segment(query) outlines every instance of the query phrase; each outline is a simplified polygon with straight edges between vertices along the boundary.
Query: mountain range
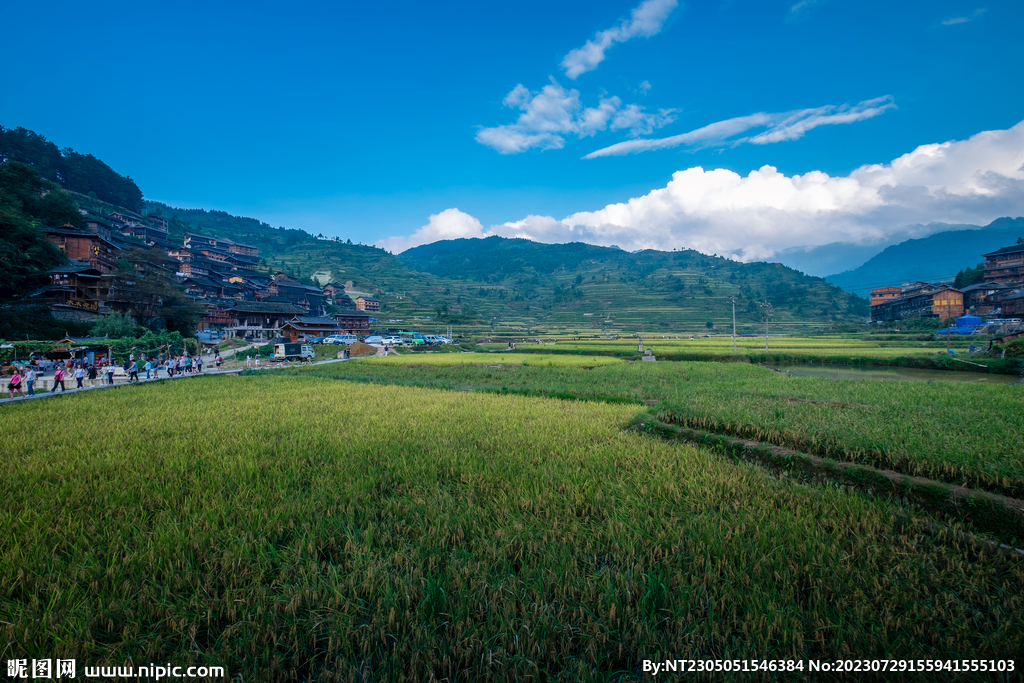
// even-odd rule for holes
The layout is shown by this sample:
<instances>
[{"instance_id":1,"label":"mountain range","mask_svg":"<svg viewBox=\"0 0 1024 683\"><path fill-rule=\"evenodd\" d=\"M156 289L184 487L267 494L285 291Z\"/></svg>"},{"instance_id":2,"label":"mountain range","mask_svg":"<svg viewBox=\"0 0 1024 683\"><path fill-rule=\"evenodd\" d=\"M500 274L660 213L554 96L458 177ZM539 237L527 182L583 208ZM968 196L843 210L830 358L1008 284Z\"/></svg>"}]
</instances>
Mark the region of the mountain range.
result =
<instances>
[{"instance_id":1,"label":"mountain range","mask_svg":"<svg viewBox=\"0 0 1024 683\"><path fill-rule=\"evenodd\" d=\"M855 269L886 248L907 240L923 238L936 233L958 230L980 230L983 226L968 224L953 224L934 222L926 225L918 224L907 226L881 241L865 245L836 242L823 245L790 247L779 252L772 260L814 276L824 277Z\"/></svg>"},{"instance_id":2,"label":"mountain range","mask_svg":"<svg viewBox=\"0 0 1024 683\"><path fill-rule=\"evenodd\" d=\"M917 239L911 239L887 247L859 266L827 277L827 281L862 296L867 295L872 288L890 285L898 286L904 283L918 280L931 281L952 280L959 271L984 261L982 254L1016 243L1018 238L1024 237L1024 218L1007 218L998 218L987 226L954 226L968 228L948 230Z\"/></svg>"}]
</instances>

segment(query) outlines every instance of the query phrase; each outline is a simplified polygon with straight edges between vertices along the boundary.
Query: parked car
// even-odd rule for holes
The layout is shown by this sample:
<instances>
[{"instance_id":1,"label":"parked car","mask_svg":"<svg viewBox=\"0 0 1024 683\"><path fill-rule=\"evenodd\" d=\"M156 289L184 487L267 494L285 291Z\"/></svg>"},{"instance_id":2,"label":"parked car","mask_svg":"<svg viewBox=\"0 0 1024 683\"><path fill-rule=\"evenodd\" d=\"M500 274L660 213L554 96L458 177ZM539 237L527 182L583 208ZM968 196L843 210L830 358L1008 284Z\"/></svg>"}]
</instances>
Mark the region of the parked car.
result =
<instances>
[{"instance_id":1,"label":"parked car","mask_svg":"<svg viewBox=\"0 0 1024 683\"><path fill-rule=\"evenodd\" d=\"M323 343L332 344L348 345L356 342L359 339L355 335L349 334L339 335L331 335L325 338Z\"/></svg>"},{"instance_id":2,"label":"parked car","mask_svg":"<svg viewBox=\"0 0 1024 683\"><path fill-rule=\"evenodd\" d=\"M381 344L389 346L398 346L402 345L402 340L398 337L392 336L382 337Z\"/></svg>"},{"instance_id":3,"label":"parked car","mask_svg":"<svg viewBox=\"0 0 1024 683\"><path fill-rule=\"evenodd\" d=\"M379 335L372 335L367 337L363 340L364 343L374 345L374 344L378 345L383 343L383 337Z\"/></svg>"}]
</instances>

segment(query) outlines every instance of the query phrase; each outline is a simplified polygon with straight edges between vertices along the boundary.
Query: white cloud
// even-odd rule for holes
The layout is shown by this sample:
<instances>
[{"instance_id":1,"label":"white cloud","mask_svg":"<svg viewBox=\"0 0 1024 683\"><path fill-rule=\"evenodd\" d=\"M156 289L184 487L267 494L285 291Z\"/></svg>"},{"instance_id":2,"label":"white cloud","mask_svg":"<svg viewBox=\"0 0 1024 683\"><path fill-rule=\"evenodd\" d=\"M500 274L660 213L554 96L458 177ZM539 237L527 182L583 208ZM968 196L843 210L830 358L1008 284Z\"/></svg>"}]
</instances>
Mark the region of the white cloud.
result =
<instances>
[{"instance_id":1,"label":"white cloud","mask_svg":"<svg viewBox=\"0 0 1024 683\"><path fill-rule=\"evenodd\" d=\"M890 95L850 105L828 105L821 107L778 113L759 113L720 121L686 133L659 139L641 139L622 142L589 153L583 158L588 159L609 156L616 156L684 146L695 148L702 148L718 146L735 146L746 143L755 144L767 144L798 139L810 130L819 126L845 124L873 118L896 106ZM735 137L758 128L767 128L762 132L753 136Z\"/></svg>"},{"instance_id":2,"label":"white cloud","mask_svg":"<svg viewBox=\"0 0 1024 683\"><path fill-rule=\"evenodd\" d=\"M914 223L936 222L985 224L1002 215L1024 215L1024 121L1010 129L982 132L966 140L924 145L888 163L863 166L847 176L833 177L819 171L788 177L769 165L743 176L724 169L708 170L698 167L676 172L667 186L623 203L609 205L597 211L577 213L560 220L544 216L534 216L490 228L486 234L528 238L544 242L582 241L606 246L616 244L627 250L690 248L746 260L765 259L788 247L842 242L860 244L876 243Z\"/></svg>"},{"instance_id":3,"label":"white cloud","mask_svg":"<svg viewBox=\"0 0 1024 683\"><path fill-rule=\"evenodd\" d=\"M947 26L962 24L972 21L980 17L987 9L982 8L980 9L976 9L971 15L946 19L941 22L942 25Z\"/></svg>"},{"instance_id":4,"label":"white cloud","mask_svg":"<svg viewBox=\"0 0 1024 683\"><path fill-rule=\"evenodd\" d=\"M605 53L613 44L625 42L635 37L650 37L660 32L665 21L678 4L678 0L646 0L632 10L630 18L622 21L618 26L597 33L594 39L590 40L583 46L569 52L560 63L569 78L575 80L579 75L594 70L605 59Z\"/></svg>"},{"instance_id":5,"label":"white cloud","mask_svg":"<svg viewBox=\"0 0 1024 683\"><path fill-rule=\"evenodd\" d=\"M449 208L437 214L431 215L428 224L420 228L409 237L391 237L378 241L376 245L394 253L399 253L413 247L431 243L437 241L463 238L482 237L484 233L482 225L478 219L455 208Z\"/></svg>"},{"instance_id":6,"label":"white cloud","mask_svg":"<svg viewBox=\"0 0 1024 683\"><path fill-rule=\"evenodd\" d=\"M617 245L626 250L690 248L747 261L766 259L789 247L821 245L836 242L865 245L880 242L913 224L938 222L987 224L999 216L1024 216L1024 120L1008 130L983 131L966 140L922 145L888 163L862 166L846 176L833 177L819 170L788 177L769 165L742 176L729 170L694 168L676 172L668 184L645 195L589 212L580 212L559 220L553 217L533 215L484 230L477 220L452 208L437 215L410 238L392 238L379 244L401 243L408 247L438 239L495 235L526 238L548 243L579 241L606 246Z\"/></svg>"},{"instance_id":7,"label":"white cloud","mask_svg":"<svg viewBox=\"0 0 1024 683\"><path fill-rule=\"evenodd\" d=\"M553 80L539 92L532 92L520 83L502 99L504 105L522 111L516 123L479 129L476 137L477 141L504 154L516 154L532 148L555 149L564 147L564 135L574 135L580 138L588 137L605 130L627 130L630 136L644 135L673 121L674 110L661 109L657 114L646 113L641 105L631 104L623 107L621 99L615 96L601 97L597 107L583 107L578 90L567 90Z\"/></svg>"},{"instance_id":8,"label":"white cloud","mask_svg":"<svg viewBox=\"0 0 1024 683\"><path fill-rule=\"evenodd\" d=\"M640 94L645 95L649 93L652 87L651 83L647 80L643 80L639 85L638 90Z\"/></svg>"},{"instance_id":9,"label":"white cloud","mask_svg":"<svg viewBox=\"0 0 1024 683\"><path fill-rule=\"evenodd\" d=\"M811 8L823 1L821 0L801 0L793 5L792 5L787 16L787 20L792 21L797 19L809 12Z\"/></svg>"}]
</instances>

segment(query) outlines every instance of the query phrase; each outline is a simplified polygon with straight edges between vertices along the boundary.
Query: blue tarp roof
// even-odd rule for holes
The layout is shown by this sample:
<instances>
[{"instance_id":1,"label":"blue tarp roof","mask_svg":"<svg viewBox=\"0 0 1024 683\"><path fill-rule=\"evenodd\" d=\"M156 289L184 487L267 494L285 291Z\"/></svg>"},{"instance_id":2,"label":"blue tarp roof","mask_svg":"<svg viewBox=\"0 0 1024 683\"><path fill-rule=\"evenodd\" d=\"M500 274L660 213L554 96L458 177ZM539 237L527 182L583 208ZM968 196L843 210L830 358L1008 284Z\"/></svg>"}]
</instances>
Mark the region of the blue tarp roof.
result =
<instances>
[{"instance_id":1,"label":"blue tarp roof","mask_svg":"<svg viewBox=\"0 0 1024 683\"><path fill-rule=\"evenodd\" d=\"M956 322L958 326L962 327L969 326L976 326L981 324L982 320L980 317L972 315L965 315L960 317L956 318Z\"/></svg>"}]
</instances>

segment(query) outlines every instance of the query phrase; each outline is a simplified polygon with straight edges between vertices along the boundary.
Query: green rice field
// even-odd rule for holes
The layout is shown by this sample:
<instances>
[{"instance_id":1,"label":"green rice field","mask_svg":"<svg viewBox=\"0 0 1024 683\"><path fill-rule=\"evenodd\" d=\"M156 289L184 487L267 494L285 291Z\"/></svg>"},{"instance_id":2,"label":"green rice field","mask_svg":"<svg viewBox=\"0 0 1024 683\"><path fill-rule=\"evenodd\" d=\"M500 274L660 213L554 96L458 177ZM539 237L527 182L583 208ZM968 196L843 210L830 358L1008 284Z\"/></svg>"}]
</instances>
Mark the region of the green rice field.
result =
<instances>
[{"instance_id":1,"label":"green rice field","mask_svg":"<svg viewBox=\"0 0 1024 683\"><path fill-rule=\"evenodd\" d=\"M643 659L1008 658L1024 653L1024 559L954 524L938 524L913 509L837 488L796 484L703 448L667 441L628 429L642 406L394 385L404 382L514 386L616 394L643 403L657 391L677 401L724 386L780 389L751 375L719 376L697 364L676 364L677 372L609 359L440 354L362 360L304 369L169 381L0 406L9 439L1 457L0 626L9 656L75 658L82 664L163 662L225 667L233 679L277 681L456 680L639 680ZM918 415L950 415L941 383ZM828 396L829 384L810 382L804 390L785 384L786 396ZM844 396L849 403L881 400L880 394ZM749 680L803 680L764 672ZM952 674L932 674L928 680L954 680ZM747 373L759 368L720 365Z\"/></svg>"},{"instance_id":2,"label":"green rice field","mask_svg":"<svg viewBox=\"0 0 1024 683\"><path fill-rule=\"evenodd\" d=\"M652 406L651 411L663 420L690 427L762 441L836 459L857 462L1021 498L1024 492L1024 393L1019 386L985 386L935 382L865 382L789 376L748 364L684 362L632 363L603 356L525 354L516 353L403 355L312 368L298 372L339 379L462 390L511 391L594 399L622 399Z\"/></svg>"},{"instance_id":3,"label":"green rice field","mask_svg":"<svg viewBox=\"0 0 1024 683\"><path fill-rule=\"evenodd\" d=\"M910 341L888 342L836 337L769 337L767 353L828 358L874 358L885 359L911 355L933 355L946 353L946 345L930 342ZM538 352L580 353L585 355L624 354L637 352L638 338L613 339L559 339L517 343L517 351L543 350ZM707 338L700 336L641 335L646 349L652 349L655 354L706 354L716 356L732 355L733 350L732 337L716 336ZM743 356L761 356L766 353L764 337L736 337L736 353ZM970 342L957 339L952 348L965 352ZM483 350L500 350L506 348L506 344L481 344ZM987 347L987 342L975 341L976 345Z\"/></svg>"}]
</instances>

